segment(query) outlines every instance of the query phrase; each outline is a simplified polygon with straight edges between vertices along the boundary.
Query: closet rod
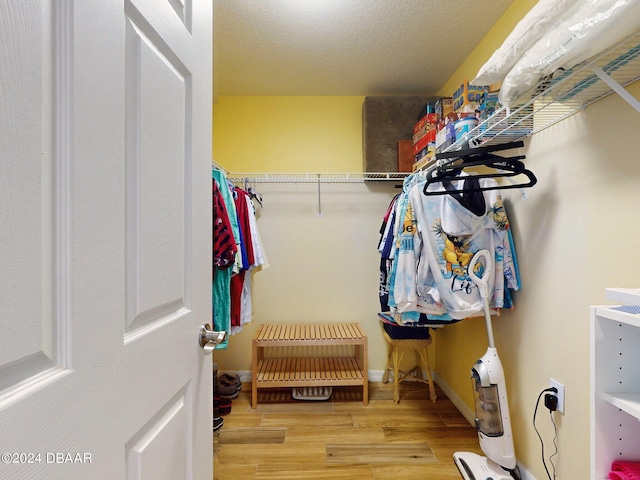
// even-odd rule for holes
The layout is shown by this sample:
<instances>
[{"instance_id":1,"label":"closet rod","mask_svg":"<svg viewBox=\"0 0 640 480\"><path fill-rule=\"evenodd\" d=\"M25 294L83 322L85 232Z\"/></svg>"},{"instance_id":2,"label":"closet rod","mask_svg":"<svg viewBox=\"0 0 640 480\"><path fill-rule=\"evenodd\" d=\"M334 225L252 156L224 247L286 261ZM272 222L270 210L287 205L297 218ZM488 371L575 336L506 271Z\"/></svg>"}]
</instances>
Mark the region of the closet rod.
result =
<instances>
[{"instance_id":1,"label":"closet rod","mask_svg":"<svg viewBox=\"0 0 640 480\"><path fill-rule=\"evenodd\" d=\"M275 172L269 173L263 172L259 173L255 172L234 172L227 175L228 180L234 183L241 183L245 182L256 183L273 183L296 184L311 183L315 184L322 183L357 183L367 181L401 181L410 174L407 172L340 172L336 173L320 172L313 173Z\"/></svg>"}]
</instances>

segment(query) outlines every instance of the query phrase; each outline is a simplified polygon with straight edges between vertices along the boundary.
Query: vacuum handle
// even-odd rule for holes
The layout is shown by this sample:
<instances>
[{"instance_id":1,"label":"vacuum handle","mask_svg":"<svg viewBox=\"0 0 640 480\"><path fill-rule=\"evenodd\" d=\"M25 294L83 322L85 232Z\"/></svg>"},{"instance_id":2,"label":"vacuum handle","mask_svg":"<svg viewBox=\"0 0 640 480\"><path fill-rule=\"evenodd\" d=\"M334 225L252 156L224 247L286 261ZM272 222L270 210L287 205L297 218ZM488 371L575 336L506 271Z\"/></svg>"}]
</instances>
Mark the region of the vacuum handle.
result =
<instances>
[{"instance_id":1,"label":"vacuum handle","mask_svg":"<svg viewBox=\"0 0 640 480\"><path fill-rule=\"evenodd\" d=\"M476 252L469 264L468 270L468 274L472 281L478 286L480 294L482 298L488 298L488 284L492 271L492 259L489 251L485 249ZM481 276L477 275L476 270L481 272Z\"/></svg>"},{"instance_id":2,"label":"vacuum handle","mask_svg":"<svg viewBox=\"0 0 640 480\"><path fill-rule=\"evenodd\" d=\"M478 286L480 295L483 300L483 307L488 339L489 348L495 348L492 328L488 295L488 283L492 273L492 258L488 250L484 249L475 253L469 265L468 274L474 283ZM481 272L481 276L477 275L476 271Z\"/></svg>"}]
</instances>

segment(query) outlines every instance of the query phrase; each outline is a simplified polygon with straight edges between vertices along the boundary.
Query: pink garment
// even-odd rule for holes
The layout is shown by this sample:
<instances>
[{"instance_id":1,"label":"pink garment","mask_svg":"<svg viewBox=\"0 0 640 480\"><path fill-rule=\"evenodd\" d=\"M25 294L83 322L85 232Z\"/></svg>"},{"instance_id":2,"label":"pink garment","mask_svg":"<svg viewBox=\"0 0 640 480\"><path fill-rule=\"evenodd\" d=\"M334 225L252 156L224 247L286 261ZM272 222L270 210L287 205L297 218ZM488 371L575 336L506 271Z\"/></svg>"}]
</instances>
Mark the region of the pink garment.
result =
<instances>
[{"instance_id":1,"label":"pink garment","mask_svg":"<svg viewBox=\"0 0 640 480\"><path fill-rule=\"evenodd\" d=\"M609 473L609 480L632 480L632 477L630 477L623 473L619 472L613 472L613 471Z\"/></svg>"},{"instance_id":2,"label":"pink garment","mask_svg":"<svg viewBox=\"0 0 640 480\"><path fill-rule=\"evenodd\" d=\"M640 480L640 462L631 462L617 461L612 463L612 470L609 474L609 480Z\"/></svg>"}]
</instances>

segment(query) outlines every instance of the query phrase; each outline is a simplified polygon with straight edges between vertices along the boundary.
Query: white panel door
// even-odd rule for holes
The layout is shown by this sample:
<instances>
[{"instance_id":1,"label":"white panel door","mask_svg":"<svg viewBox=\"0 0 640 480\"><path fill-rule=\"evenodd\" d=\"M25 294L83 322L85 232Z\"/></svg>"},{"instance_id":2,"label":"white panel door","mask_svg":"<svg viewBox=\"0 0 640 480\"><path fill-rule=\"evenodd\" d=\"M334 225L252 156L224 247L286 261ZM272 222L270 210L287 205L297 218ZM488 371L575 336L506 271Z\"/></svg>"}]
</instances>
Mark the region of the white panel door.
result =
<instances>
[{"instance_id":1,"label":"white panel door","mask_svg":"<svg viewBox=\"0 0 640 480\"><path fill-rule=\"evenodd\" d=\"M197 343L200 325L211 322L211 171L212 9L211 0L0 0L0 480L98 479L197 480L212 479L212 389L211 360Z\"/></svg>"}]
</instances>

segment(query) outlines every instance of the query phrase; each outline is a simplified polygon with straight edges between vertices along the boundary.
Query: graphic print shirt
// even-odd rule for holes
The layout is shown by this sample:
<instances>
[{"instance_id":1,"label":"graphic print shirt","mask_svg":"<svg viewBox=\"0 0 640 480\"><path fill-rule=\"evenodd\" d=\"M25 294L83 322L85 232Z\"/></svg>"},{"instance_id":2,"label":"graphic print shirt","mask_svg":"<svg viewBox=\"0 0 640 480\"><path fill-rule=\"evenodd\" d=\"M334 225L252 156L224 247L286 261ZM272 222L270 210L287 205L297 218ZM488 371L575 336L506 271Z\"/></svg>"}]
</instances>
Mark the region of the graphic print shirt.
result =
<instances>
[{"instance_id":1,"label":"graphic print shirt","mask_svg":"<svg viewBox=\"0 0 640 480\"><path fill-rule=\"evenodd\" d=\"M462 319L477 315L482 312L482 301L478 289L468 274L468 267L474 254L479 250L488 249L494 259L488 282L491 308L502 308L504 304L505 283L507 288L518 289L509 235L509 223L501 197L495 189L470 195L452 194L429 196L423 194L422 185L416 185L410 190L405 222L410 221L412 226L409 230L412 236L402 242L397 254L397 268L394 286L395 301L398 312L413 311L436 315L448 314L455 319ZM478 180L463 178L452 182L449 188L455 190L460 188L463 182L475 182L484 189L498 184L494 180L486 178ZM430 190L446 190L446 185L429 185ZM482 272L475 273L482 278Z\"/></svg>"}]
</instances>

